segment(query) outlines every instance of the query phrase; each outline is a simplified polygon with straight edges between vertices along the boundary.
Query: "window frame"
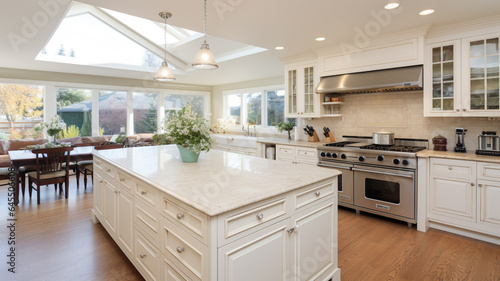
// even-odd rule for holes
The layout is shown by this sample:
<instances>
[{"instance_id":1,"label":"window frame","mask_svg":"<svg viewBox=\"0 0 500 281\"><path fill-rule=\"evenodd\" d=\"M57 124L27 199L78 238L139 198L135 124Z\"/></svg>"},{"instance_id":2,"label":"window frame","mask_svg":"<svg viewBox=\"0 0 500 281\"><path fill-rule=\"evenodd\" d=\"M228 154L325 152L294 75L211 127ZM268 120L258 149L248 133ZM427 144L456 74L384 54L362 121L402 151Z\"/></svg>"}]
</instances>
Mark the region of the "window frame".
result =
<instances>
[{"instance_id":1,"label":"window frame","mask_svg":"<svg viewBox=\"0 0 500 281\"><path fill-rule=\"evenodd\" d=\"M233 130L242 126L246 126L247 122L247 107L245 101L245 95L252 93L261 93L261 125L250 125L261 129L272 128L276 128L276 126L268 126L268 109L267 96L267 92L285 90L283 85L269 85L271 86L266 86L250 88L237 89L233 90L223 91L223 118L228 118L230 114L228 105L227 96L232 95L240 94L240 104L241 108L240 113L240 124L231 126Z\"/></svg>"}]
</instances>

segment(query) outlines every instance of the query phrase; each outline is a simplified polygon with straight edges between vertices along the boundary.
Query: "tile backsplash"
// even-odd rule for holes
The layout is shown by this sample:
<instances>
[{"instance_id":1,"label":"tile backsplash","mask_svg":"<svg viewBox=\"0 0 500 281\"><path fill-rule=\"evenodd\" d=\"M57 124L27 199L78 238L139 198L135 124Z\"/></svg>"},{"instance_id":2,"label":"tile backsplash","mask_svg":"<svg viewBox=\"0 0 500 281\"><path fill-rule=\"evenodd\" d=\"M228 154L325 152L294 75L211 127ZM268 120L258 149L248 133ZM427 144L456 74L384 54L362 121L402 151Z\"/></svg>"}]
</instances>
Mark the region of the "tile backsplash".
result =
<instances>
[{"instance_id":1,"label":"tile backsplash","mask_svg":"<svg viewBox=\"0 0 500 281\"><path fill-rule=\"evenodd\" d=\"M307 124L313 126L317 131L321 141L325 139L321 133L323 127L329 127L337 141L341 140L343 135L369 136L380 129L385 129L394 133L396 138L420 138L429 140L429 148L433 149L432 138L439 134L447 138L447 150L452 152L455 145L455 128L462 127L468 130L465 136L465 145L469 153L477 150L477 138L484 130L500 132L500 119L491 121L484 117L423 117L423 92L398 92L394 93L385 93L346 95L340 97L344 103L339 110L343 117L329 117L304 120L301 125L303 128ZM306 136L300 137L305 140Z\"/></svg>"}]
</instances>

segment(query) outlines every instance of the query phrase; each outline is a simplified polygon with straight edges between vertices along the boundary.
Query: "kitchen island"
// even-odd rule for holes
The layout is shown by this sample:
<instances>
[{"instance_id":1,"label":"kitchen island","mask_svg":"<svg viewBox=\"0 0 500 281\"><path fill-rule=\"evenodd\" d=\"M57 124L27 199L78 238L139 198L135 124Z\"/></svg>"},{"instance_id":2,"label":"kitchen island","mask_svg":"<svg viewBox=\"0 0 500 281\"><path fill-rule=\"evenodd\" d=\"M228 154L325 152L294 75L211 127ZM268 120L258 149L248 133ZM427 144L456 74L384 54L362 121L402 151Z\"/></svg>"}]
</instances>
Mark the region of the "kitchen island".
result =
<instances>
[{"instance_id":1,"label":"kitchen island","mask_svg":"<svg viewBox=\"0 0 500 281\"><path fill-rule=\"evenodd\" d=\"M201 155L198 163L182 163L177 148L171 145L94 151L94 196L92 218L95 224L99 221L146 280L330 280L341 280L337 262L337 177L341 173L335 170L279 162L238 154L214 150Z\"/></svg>"}]
</instances>

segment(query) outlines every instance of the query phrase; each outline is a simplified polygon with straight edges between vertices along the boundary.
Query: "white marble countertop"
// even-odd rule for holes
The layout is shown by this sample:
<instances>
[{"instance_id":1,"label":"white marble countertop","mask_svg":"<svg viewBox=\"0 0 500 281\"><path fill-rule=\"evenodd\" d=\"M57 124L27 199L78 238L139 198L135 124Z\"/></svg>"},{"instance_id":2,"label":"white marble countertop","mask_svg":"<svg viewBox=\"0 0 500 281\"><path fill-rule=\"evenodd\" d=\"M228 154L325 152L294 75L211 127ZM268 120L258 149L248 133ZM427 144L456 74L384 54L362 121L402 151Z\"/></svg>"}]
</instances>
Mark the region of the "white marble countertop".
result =
<instances>
[{"instance_id":1,"label":"white marble countertop","mask_svg":"<svg viewBox=\"0 0 500 281\"><path fill-rule=\"evenodd\" d=\"M125 170L130 174L210 216L216 215L290 191L319 181L333 178L341 173L334 169L327 169L306 165L300 165L215 150L211 150L207 153L202 153L197 163L182 163L177 147L173 145L154 146L95 151L93 153L114 165Z\"/></svg>"},{"instance_id":2,"label":"white marble countertop","mask_svg":"<svg viewBox=\"0 0 500 281\"><path fill-rule=\"evenodd\" d=\"M428 150L424 150L417 153L417 157L424 158L428 158L432 157L437 158L443 158L461 160L478 161L485 162L500 163L500 156L496 156L480 155L475 154L475 151L472 151L464 153L460 153L452 151L440 151Z\"/></svg>"},{"instance_id":3,"label":"white marble countertop","mask_svg":"<svg viewBox=\"0 0 500 281\"><path fill-rule=\"evenodd\" d=\"M312 142L306 141L290 140L282 138L257 138L256 142L263 143L277 144L288 145L305 147L316 148L319 146L323 146L327 142Z\"/></svg>"}]
</instances>

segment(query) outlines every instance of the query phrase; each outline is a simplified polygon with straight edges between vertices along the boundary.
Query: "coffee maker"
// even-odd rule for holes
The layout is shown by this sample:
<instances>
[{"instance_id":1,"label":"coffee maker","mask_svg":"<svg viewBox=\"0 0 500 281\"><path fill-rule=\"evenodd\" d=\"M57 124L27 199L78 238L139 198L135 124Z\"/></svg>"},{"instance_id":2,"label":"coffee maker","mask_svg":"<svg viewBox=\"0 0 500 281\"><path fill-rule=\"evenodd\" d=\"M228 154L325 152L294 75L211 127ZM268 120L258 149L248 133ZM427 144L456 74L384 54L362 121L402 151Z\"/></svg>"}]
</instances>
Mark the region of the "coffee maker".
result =
<instances>
[{"instance_id":1,"label":"coffee maker","mask_svg":"<svg viewBox=\"0 0 500 281\"><path fill-rule=\"evenodd\" d=\"M467 129L463 128L456 128L456 146L454 149L455 152L465 153L466 152L466 148L464 142L465 132L466 134Z\"/></svg>"}]
</instances>

